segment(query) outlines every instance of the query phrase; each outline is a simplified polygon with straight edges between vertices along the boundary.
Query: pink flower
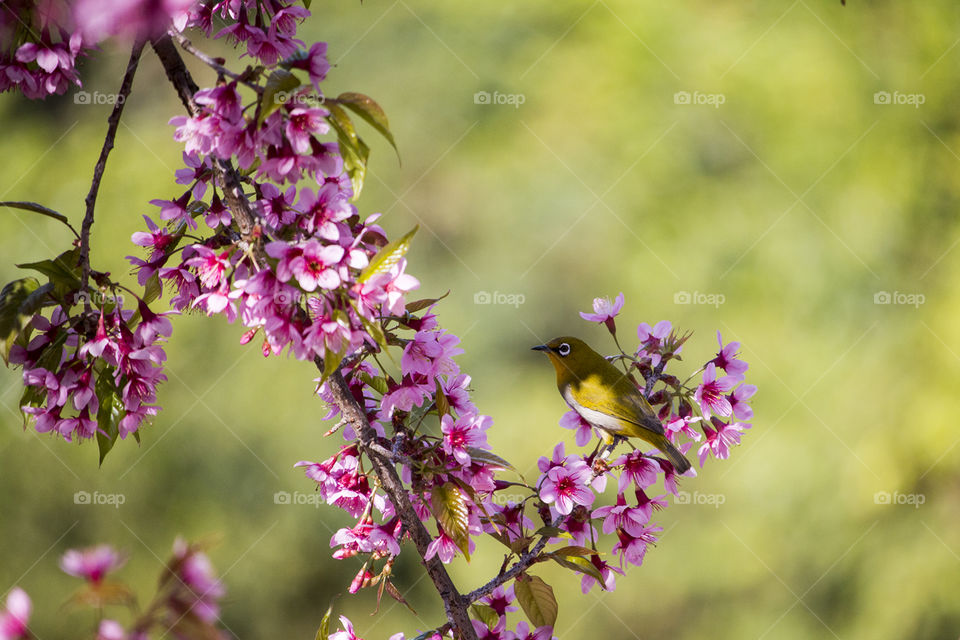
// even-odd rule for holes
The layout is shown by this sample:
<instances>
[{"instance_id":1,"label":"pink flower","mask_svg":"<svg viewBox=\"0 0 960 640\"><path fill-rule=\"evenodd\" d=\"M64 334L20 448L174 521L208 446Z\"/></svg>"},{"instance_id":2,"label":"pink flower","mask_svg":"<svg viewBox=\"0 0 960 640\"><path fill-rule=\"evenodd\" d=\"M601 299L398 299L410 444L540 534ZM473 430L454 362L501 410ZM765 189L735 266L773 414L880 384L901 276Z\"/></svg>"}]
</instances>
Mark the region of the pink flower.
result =
<instances>
[{"instance_id":1,"label":"pink flower","mask_svg":"<svg viewBox=\"0 0 960 640\"><path fill-rule=\"evenodd\" d=\"M113 620L105 619L101 621L98 630L96 640L127 640L126 632L120 623Z\"/></svg>"},{"instance_id":2,"label":"pink flower","mask_svg":"<svg viewBox=\"0 0 960 640\"><path fill-rule=\"evenodd\" d=\"M457 336L441 331L418 331L415 335L413 340L406 345L401 360L401 368L404 375L422 374L430 378L434 378L444 375L451 376L459 373L459 368L452 358L465 352L457 346L460 341Z\"/></svg>"},{"instance_id":3,"label":"pink flower","mask_svg":"<svg viewBox=\"0 0 960 640\"><path fill-rule=\"evenodd\" d=\"M705 416L716 415L726 417L732 414L732 406L726 395L742 378L742 376L726 375L718 379L715 364L711 362L706 365L703 375L703 382L697 387L694 396Z\"/></svg>"},{"instance_id":4,"label":"pink flower","mask_svg":"<svg viewBox=\"0 0 960 640\"><path fill-rule=\"evenodd\" d=\"M740 433L751 425L736 422L725 423L715 418L711 421L716 430L704 424L705 441L697 451L701 468L710 452L718 459L725 459L729 457L729 447L740 443Z\"/></svg>"},{"instance_id":5,"label":"pink flower","mask_svg":"<svg viewBox=\"0 0 960 640\"><path fill-rule=\"evenodd\" d=\"M31 612L31 601L28 595L20 587L15 587L9 593L6 600L6 610L0 613L0 640L15 640L29 637L28 622Z\"/></svg>"},{"instance_id":6,"label":"pink flower","mask_svg":"<svg viewBox=\"0 0 960 640\"><path fill-rule=\"evenodd\" d=\"M515 632L509 633L506 640L550 640L553 636L553 627L545 626L538 627L531 631L528 621L521 620L517 625Z\"/></svg>"},{"instance_id":7,"label":"pink flower","mask_svg":"<svg viewBox=\"0 0 960 640\"><path fill-rule=\"evenodd\" d=\"M440 528L440 533L428 546L424 559L426 561L436 556L445 564L449 563L455 557L458 548L455 542Z\"/></svg>"},{"instance_id":8,"label":"pink flower","mask_svg":"<svg viewBox=\"0 0 960 640\"><path fill-rule=\"evenodd\" d=\"M627 505L625 495L621 493L617 497L616 505L605 506L594 510L592 514L592 518L604 518L602 529L605 534L610 534L621 528L632 535L641 535L644 526L651 519L651 509L649 501L645 509L639 506L631 507Z\"/></svg>"},{"instance_id":9,"label":"pink flower","mask_svg":"<svg viewBox=\"0 0 960 640\"><path fill-rule=\"evenodd\" d=\"M655 483L660 469L659 465L653 460L638 450L622 456L612 462L613 466L624 466L618 482L618 493L623 493L632 482L638 488L645 488Z\"/></svg>"},{"instance_id":10,"label":"pink flower","mask_svg":"<svg viewBox=\"0 0 960 640\"><path fill-rule=\"evenodd\" d=\"M648 323L640 323L638 326L638 337L641 344L650 343L655 346L660 344L669 335L673 325L668 320L661 320L652 329Z\"/></svg>"},{"instance_id":11,"label":"pink flower","mask_svg":"<svg viewBox=\"0 0 960 640\"><path fill-rule=\"evenodd\" d=\"M577 445L582 447L590 441L593 435L593 427L588 423L577 413L571 410L565 413L560 419L559 424L563 428L575 430L575 440Z\"/></svg>"},{"instance_id":12,"label":"pink flower","mask_svg":"<svg viewBox=\"0 0 960 640\"><path fill-rule=\"evenodd\" d=\"M622 529L618 530L618 543L612 548L612 553L620 554L621 568L624 562L638 566L642 565L648 545L653 544L657 541L656 534L662 531L662 527L652 526L650 527L641 527L638 535L634 535L629 532Z\"/></svg>"},{"instance_id":13,"label":"pink flower","mask_svg":"<svg viewBox=\"0 0 960 640\"><path fill-rule=\"evenodd\" d=\"M748 363L738 359L738 350L740 346L740 342L732 342L724 346L722 342L721 334L718 330L717 338L721 348L717 355L711 362L729 374L736 375L741 375L745 373L749 367Z\"/></svg>"},{"instance_id":14,"label":"pink flower","mask_svg":"<svg viewBox=\"0 0 960 640\"><path fill-rule=\"evenodd\" d=\"M753 410L747 402L757 391L757 386L748 384L741 384L734 390L733 394L727 396L732 408L733 416L739 420L748 420L752 418L753 414Z\"/></svg>"},{"instance_id":15,"label":"pink flower","mask_svg":"<svg viewBox=\"0 0 960 640\"><path fill-rule=\"evenodd\" d=\"M702 435L695 429L690 426L690 424L701 421L702 417L683 417L675 415L663 424L668 439L675 443L679 434L682 433L695 441L699 441Z\"/></svg>"},{"instance_id":16,"label":"pink flower","mask_svg":"<svg viewBox=\"0 0 960 640\"><path fill-rule=\"evenodd\" d=\"M501 585L494 589L488 596L483 599L483 602L490 606L499 616L503 616L510 612L515 612L519 608L515 606L511 606L515 601L513 583L505 588Z\"/></svg>"},{"instance_id":17,"label":"pink flower","mask_svg":"<svg viewBox=\"0 0 960 640\"><path fill-rule=\"evenodd\" d=\"M150 232L134 232L131 237L133 243L146 248L150 248L149 260L152 261L163 255L166 249L174 239L165 228L160 228L154 223L150 217L143 215Z\"/></svg>"},{"instance_id":18,"label":"pink flower","mask_svg":"<svg viewBox=\"0 0 960 640\"><path fill-rule=\"evenodd\" d=\"M548 471L540 489L540 497L546 504L554 503L558 513L565 515L570 513L576 504L590 506L596 497L589 488L589 484L592 479L592 472L588 466L581 461L581 466L577 467L555 466Z\"/></svg>"},{"instance_id":19,"label":"pink flower","mask_svg":"<svg viewBox=\"0 0 960 640\"><path fill-rule=\"evenodd\" d=\"M612 303L609 298L594 298L593 303L594 313L590 313L580 312L580 316L584 319L588 321L605 324L611 333L616 333L615 323L614 319L624 305L624 295L622 291Z\"/></svg>"},{"instance_id":20,"label":"pink flower","mask_svg":"<svg viewBox=\"0 0 960 640\"><path fill-rule=\"evenodd\" d=\"M599 571L603 580L602 588L607 591L613 591L615 588L615 574L625 575L622 570L610 565L604 561L597 555L592 555L589 560ZM581 589L584 594L588 593L597 582L595 578L589 575L584 575L581 580Z\"/></svg>"},{"instance_id":21,"label":"pink flower","mask_svg":"<svg viewBox=\"0 0 960 640\"><path fill-rule=\"evenodd\" d=\"M340 616L339 618L343 629L329 635L329 640L364 640L356 635L351 621L345 616Z\"/></svg>"},{"instance_id":22,"label":"pink flower","mask_svg":"<svg viewBox=\"0 0 960 640\"><path fill-rule=\"evenodd\" d=\"M91 582L100 583L106 574L123 566L126 561L126 556L118 552L108 545L100 545L95 547L79 550L73 549L66 552L60 560L60 567L66 573L73 576L83 578Z\"/></svg>"},{"instance_id":23,"label":"pink flower","mask_svg":"<svg viewBox=\"0 0 960 640\"><path fill-rule=\"evenodd\" d=\"M188 248L192 256L182 264L196 268L201 284L208 289L218 289L224 281L224 275L230 267L229 254L229 249L225 250L218 254L207 246L196 244Z\"/></svg>"},{"instance_id":24,"label":"pink flower","mask_svg":"<svg viewBox=\"0 0 960 640\"><path fill-rule=\"evenodd\" d=\"M173 220L186 225L191 229L196 230L197 224L187 207L192 197L192 192L188 191L179 198L175 200L154 199L149 202L161 208L159 216L162 220Z\"/></svg>"},{"instance_id":25,"label":"pink flower","mask_svg":"<svg viewBox=\"0 0 960 640\"><path fill-rule=\"evenodd\" d=\"M286 137L295 151L300 154L308 153L311 149L312 134L323 135L329 131L329 127L323 118L329 114L326 110L318 108L294 108L289 112L285 129Z\"/></svg>"},{"instance_id":26,"label":"pink flower","mask_svg":"<svg viewBox=\"0 0 960 640\"><path fill-rule=\"evenodd\" d=\"M330 67L329 63L326 56L327 52L327 43L321 42L313 44L304 59L294 61L291 65L292 67L307 70L310 81L318 92L320 91L319 83L325 78Z\"/></svg>"},{"instance_id":27,"label":"pink flower","mask_svg":"<svg viewBox=\"0 0 960 640\"><path fill-rule=\"evenodd\" d=\"M472 463L468 448L478 448L485 449L489 448L485 432L492 424L492 417L479 415L468 415L459 417L456 421L448 414L441 419L441 428L443 435L443 448L446 453L453 456L460 465L468 466Z\"/></svg>"},{"instance_id":28,"label":"pink flower","mask_svg":"<svg viewBox=\"0 0 960 640\"><path fill-rule=\"evenodd\" d=\"M176 570L176 591L169 597L178 610L186 610L207 623L211 623L219 618L219 601L226 593L224 586L216 577L210 559L195 546L187 543L179 538L175 541L173 550Z\"/></svg>"}]
</instances>

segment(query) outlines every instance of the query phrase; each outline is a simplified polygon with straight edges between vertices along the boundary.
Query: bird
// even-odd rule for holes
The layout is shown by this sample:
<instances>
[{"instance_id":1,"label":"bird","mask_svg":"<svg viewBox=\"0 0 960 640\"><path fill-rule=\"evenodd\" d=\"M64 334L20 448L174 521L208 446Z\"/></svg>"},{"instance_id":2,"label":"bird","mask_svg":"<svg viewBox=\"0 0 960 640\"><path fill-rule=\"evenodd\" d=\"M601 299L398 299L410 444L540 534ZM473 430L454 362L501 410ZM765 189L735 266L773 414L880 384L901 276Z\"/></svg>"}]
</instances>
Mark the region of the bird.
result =
<instances>
[{"instance_id":1,"label":"bird","mask_svg":"<svg viewBox=\"0 0 960 640\"><path fill-rule=\"evenodd\" d=\"M653 409L630 376L623 372L581 340L570 336L562 336L531 349L546 353L556 371L558 390L567 404L589 424L601 430L605 444L612 445L617 437L642 439L660 450L672 463L678 474L684 474L691 466L690 462L666 437L664 428Z\"/></svg>"}]
</instances>

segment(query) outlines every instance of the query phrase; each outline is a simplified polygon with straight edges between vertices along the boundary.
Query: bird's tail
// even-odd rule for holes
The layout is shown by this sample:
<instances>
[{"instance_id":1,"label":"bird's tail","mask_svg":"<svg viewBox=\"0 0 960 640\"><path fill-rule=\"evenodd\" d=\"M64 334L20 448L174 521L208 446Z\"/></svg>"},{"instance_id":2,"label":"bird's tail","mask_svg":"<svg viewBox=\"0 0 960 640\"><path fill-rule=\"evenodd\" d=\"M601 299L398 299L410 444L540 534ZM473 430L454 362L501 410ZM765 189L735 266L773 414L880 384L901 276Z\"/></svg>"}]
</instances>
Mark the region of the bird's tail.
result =
<instances>
[{"instance_id":1,"label":"bird's tail","mask_svg":"<svg viewBox=\"0 0 960 640\"><path fill-rule=\"evenodd\" d=\"M676 474L682 474L691 468L691 464L681 451L674 446L665 436L660 436L654 444L670 461L676 470Z\"/></svg>"}]
</instances>

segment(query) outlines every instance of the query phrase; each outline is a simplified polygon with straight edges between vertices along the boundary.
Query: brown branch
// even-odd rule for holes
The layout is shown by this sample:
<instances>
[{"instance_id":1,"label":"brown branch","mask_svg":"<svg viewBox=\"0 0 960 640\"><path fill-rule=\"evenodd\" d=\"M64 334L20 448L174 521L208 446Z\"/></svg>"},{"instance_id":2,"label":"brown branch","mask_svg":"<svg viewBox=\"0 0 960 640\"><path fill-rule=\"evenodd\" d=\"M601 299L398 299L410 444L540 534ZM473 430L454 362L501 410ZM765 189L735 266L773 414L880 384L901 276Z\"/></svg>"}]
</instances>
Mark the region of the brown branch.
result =
<instances>
[{"instance_id":1,"label":"brown branch","mask_svg":"<svg viewBox=\"0 0 960 640\"><path fill-rule=\"evenodd\" d=\"M191 41L178 32L172 31L168 33L180 46L183 49L209 66L219 74L219 75L229 77L243 84L260 95L264 89L256 83L249 80L247 74L238 74L228 69L219 62L194 46Z\"/></svg>"},{"instance_id":2,"label":"brown branch","mask_svg":"<svg viewBox=\"0 0 960 640\"><path fill-rule=\"evenodd\" d=\"M467 606L488 595L498 587L521 574L531 566L541 561L540 557L550 538L544 534L532 549L522 554L518 560L508 569L502 572L488 583L463 596L463 600ZM564 516L559 516L551 525L555 527L559 525Z\"/></svg>"},{"instance_id":3,"label":"brown branch","mask_svg":"<svg viewBox=\"0 0 960 640\"><path fill-rule=\"evenodd\" d=\"M217 158L214 166L228 206L232 213L247 249L251 251L257 264L263 264L265 256L257 234L257 215L243 191L241 176L229 160ZM191 116L198 116L202 111L193 98L198 88L169 35L166 34L153 40L151 44L162 64L168 78L176 90L182 102Z\"/></svg>"},{"instance_id":4,"label":"brown branch","mask_svg":"<svg viewBox=\"0 0 960 640\"><path fill-rule=\"evenodd\" d=\"M130 93L134 77L144 45L143 41L137 41L133 46L125 73L112 111L108 119L108 128L99 157L94 169L94 173L90 189L85 199L85 214L82 224L80 236L80 254L79 258L82 272L80 293L86 292L90 274L89 246L91 229L94 222L95 204L109 154L114 147L116 132L118 128L126 100ZM89 297L85 297L85 311L90 311Z\"/></svg>"},{"instance_id":5,"label":"brown branch","mask_svg":"<svg viewBox=\"0 0 960 640\"><path fill-rule=\"evenodd\" d=\"M352 424L359 435L360 444L370 461L383 489L395 507L421 558L425 556L432 539L416 512L391 459L376 444L377 433L370 425L364 411L354 397L339 369L327 380L335 403L340 409L345 419ZM469 617L467 600L460 594L439 558L435 556L424 563L426 570L441 598L455 637L459 640L476 640L476 635Z\"/></svg>"}]
</instances>

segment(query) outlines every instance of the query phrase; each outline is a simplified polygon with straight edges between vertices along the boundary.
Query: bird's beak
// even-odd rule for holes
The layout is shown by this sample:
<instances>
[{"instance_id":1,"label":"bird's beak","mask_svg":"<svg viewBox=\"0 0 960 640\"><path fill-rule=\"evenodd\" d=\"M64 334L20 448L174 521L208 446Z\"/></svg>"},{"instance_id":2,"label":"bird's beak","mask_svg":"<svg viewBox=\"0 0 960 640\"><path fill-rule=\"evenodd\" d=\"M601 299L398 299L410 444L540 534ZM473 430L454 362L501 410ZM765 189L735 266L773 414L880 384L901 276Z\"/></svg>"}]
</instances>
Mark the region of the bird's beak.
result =
<instances>
[{"instance_id":1,"label":"bird's beak","mask_svg":"<svg viewBox=\"0 0 960 640\"><path fill-rule=\"evenodd\" d=\"M531 348L531 350L543 351L548 352L552 350L546 345L539 345Z\"/></svg>"}]
</instances>

